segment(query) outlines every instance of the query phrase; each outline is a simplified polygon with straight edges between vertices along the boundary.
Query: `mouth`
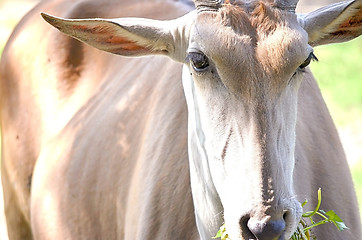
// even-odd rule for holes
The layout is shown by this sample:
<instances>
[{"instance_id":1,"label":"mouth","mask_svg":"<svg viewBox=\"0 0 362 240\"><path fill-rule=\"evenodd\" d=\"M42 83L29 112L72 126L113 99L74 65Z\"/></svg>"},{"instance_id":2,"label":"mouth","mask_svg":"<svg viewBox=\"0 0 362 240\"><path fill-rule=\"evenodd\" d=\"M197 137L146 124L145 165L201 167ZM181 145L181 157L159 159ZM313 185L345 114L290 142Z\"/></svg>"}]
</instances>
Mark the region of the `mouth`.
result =
<instances>
[{"instance_id":1,"label":"mouth","mask_svg":"<svg viewBox=\"0 0 362 240\"><path fill-rule=\"evenodd\" d=\"M241 217L239 221L235 219L225 218L227 224L222 225L218 233L215 238L223 240L292 240L302 216L302 205L297 201L291 201L285 211L277 211L270 215L264 212L257 215L252 212Z\"/></svg>"}]
</instances>

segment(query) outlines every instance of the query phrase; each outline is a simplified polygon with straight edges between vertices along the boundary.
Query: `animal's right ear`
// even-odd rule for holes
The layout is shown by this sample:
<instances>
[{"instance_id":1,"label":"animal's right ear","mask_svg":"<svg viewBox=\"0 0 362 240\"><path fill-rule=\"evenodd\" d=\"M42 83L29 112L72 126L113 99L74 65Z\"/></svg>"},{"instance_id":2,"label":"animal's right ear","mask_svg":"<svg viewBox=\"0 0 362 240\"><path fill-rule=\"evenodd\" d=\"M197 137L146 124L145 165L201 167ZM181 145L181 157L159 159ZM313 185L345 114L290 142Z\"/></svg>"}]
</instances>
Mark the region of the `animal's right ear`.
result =
<instances>
[{"instance_id":1,"label":"animal's right ear","mask_svg":"<svg viewBox=\"0 0 362 240\"><path fill-rule=\"evenodd\" d=\"M188 40L187 33L188 23L191 17L191 13L175 20L163 21L154 20L139 18L100 19L67 19L59 18L43 13L42 17L50 24L64 33L94 47L104 51L125 56L138 56L158 54L166 55L177 61L185 61Z\"/></svg>"},{"instance_id":2,"label":"animal's right ear","mask_svg":"<svg viewBox=\"0 0 362 240\"><path fill-rule=\"evenodd\" d=\"M354 39L362 34L362 0L351 0L353 1L342 2L330 5L305 15L301 15L302 25L307 32L309 37L309 45L316 46L331 43L335 43L342 42Z\"/></svg>"}]
</instances>

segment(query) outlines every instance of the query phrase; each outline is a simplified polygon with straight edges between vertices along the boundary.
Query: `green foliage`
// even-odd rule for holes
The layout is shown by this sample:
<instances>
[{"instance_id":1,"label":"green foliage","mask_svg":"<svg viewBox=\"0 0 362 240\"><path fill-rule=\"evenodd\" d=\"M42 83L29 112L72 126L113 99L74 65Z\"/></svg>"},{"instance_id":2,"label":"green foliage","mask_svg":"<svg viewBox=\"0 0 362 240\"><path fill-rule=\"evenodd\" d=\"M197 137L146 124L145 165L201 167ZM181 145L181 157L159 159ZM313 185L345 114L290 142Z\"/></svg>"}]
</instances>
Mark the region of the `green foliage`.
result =
<instances>
[{"instance_id":1,"label":"green foliage","mask_svg":"<svg viewBox=\"0 0 362 240\"><path fill-rule=\"evenodd\" d=\"M321 204L322 199L321 194L321 188L318 191L318 202L316 207L313 211L309 211L302 214L302 217L298 225L296 230L290 239L291 240L316 240L315 236L311 234L310 230L318 226L328 223L332 223L336 226L339 231L342 231L348 228L344 223L340 217L332 210L326 212L319 209ZM222 240L232 240L228 236L225 225L224 223L220 228L215 237L212 238L216 239L219 238ZM316 222L313 218L317 216L322 219ZM302 204L302 208L307 204L307 200ZM310 224L306 223L310 221Z\"/></svg>"},{"instance_id":2,"label":"green foliage","mask_svg":"<svg viewBox=\"0 0 362 240\"><path fill-rule=\"evenodd\" d=\"M311 63L311 69L316 78L332 115L338 126L344 126L362 117L362 39L361 37L346 43L320 46L315 48L315 54L320 61Z\"/></svg>"},{"instance_id":3,"label":"green foliage","mask_svg":"<svg viewBox=\"0 0 362 240\"><path fill-rule=\"evenodd\" d=\"M303 213L300 221L295 232L292 236L290 240L305 240L316 239L316 237L311 234L310 230L318 226L328 223L332 223L336 226L339 231L342 231L348 228L344 223L340 217L332 210L326 212L319 209L321 204L322 199L321 194L321 188L318 191L318 202L316 207L314 211L310 211ZM322 219L317 222L312 219L316 216L318 216ZM307 202L307 199L302 205L303 208ZM311 225L308 225L307 221L308 219Z\"/></svg>"},{"instance_id":4,"label":"green foliage","mask_svg":"<svg viewBox=\"0 0 362 240\"><path fill-rule=\"evenodd\" d=\"M225 224L223 224L220 228L215 237L212 238L215 239L220 238L222 240L230 240L230 238L229 238L227 233L226 230Z\"/></svg>"}]
</instances>

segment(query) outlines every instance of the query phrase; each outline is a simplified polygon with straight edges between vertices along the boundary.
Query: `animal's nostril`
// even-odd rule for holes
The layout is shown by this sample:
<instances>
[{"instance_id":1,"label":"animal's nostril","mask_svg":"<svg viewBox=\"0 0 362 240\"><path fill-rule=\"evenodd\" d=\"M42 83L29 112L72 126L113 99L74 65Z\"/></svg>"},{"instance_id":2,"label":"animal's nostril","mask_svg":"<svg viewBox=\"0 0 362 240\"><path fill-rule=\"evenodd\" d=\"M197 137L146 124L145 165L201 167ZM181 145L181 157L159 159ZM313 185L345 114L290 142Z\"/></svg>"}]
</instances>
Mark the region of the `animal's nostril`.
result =
<instances>
[{"instance_id":1,"label":"animal's nostril","mask_svg":"<svg viewBox=\"0 0 362 240\"><path fill-rule=\"evenodd\" d=\"M288 210L287 212L286 210L283 214L283 219L286 223L289 213Z\"/></svg>"},{"instance_id":2,"label":"animal's nostril","mask_svg":"<svg viewBox=\"0 0 362 240\"><path fill-rule=\"evenodd\" d=\"M247 226L251 233L259 240L272 240L279 239L283 234L286 225L284 219L274 220L264 221L260 221L252 218L248 220Z\"/></svg>"}]
</instances>

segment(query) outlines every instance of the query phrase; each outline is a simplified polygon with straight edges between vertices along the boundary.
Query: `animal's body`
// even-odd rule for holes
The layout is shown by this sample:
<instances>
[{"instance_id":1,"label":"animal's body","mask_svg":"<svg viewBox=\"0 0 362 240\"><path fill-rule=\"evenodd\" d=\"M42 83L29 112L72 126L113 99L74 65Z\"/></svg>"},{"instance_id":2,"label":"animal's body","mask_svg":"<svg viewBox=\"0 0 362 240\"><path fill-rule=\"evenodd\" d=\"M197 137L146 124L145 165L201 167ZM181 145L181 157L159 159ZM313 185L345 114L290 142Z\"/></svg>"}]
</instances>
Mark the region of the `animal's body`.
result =
<instances>
[{"instance_id":1,"label":"animal's body","mask_svg":"<svg viewBox=\"0 0 362 240\"><path fill-rule=\"evenodd\" d=\"M252 103L255 99L274 98L273 92L280 92L277 96L293 95L286 85L275 87L268 82L276 74L270 64L250 83L256 85L240 95L233 93L209 98L205 96L223 88L237 91L234 83L197 82L202 76L163 56L153 56L131 59L103 52L68 37L47 25L39 16L40 11L67 18L114 17L137 17L157 19L173 19L192 11L192 4L180 1L46 1L35 8L16 29L3 53L0 69L0 80L2 143L2 174L9 239L206 239L215 234L224 219L233 239L284 239L293 231L301 210L297 203L309 199L309 209L316 205L317 188L323 188L322 210L334 209L351 229L340 233L331 226L322 226L314 232L319 239L360 239L361 230L357 203L349 170L338 135L315 80L309 70L297 74L302 80L291 89L299 89L295 96L295 107L291 96L290 109L280 109L279 104ZM173 38L181 47L171 53L168 41L164 50L150 44L135 45L145 40L124 40L128 34L95 43L120 44L122 50L103 49L114 53L132 56L161 52L180 62L190 60L194 64L194 55L181 52L188 49L182 36L190 34L193 21L208 21L208 10L191 13L180 20L165 24L167 30L182 22L188 22ZM72 34L57 19L44 16L48 21L62 30L83 40L96 39L117 24L98 28L71 22ZM278 138L272 146L270 135L275 135L266 128L280 117L255 117L256 113L263 115L272 104L282 119L277 121ZM207 50L221 79L230 75L221 68L228 56ZM249 70L240 71L242 62L247 60L233 62L229 58L230 73L252 76ZM214 120L203 122L214 111L230 125L214 124ZM143 19L135 30L129 26L121 28L132 32L132 38L143 31ZM250 109L243 104L217 108L226 99L235 104L237 98L244 104L250 102ZM255 163L233 162L236 158L235 151L249 161L255 159ZM219 173L215 173L212 161L217 160L224 164ZM203 168L205 162L196 162L203 150L208 157L200 157L200 161L209 160L210 169ZM304 55L294 65L299 66L308 55L298 50L290 53ZM277 55L267 56L276 47L270 43L271 49L260 52L267 59ZM268 226L270 218L278 227L264 231L263 224ZM199 38L206 30L201 27L192 43L200 43ZM215 130L219 136L220 146L209 137ZM245 28L233 29L235 22L231 22L228 30L245 33ZM153 39L152 32L141 36L162 42L163 35ZM239 108L245 108L244 114L232 119L232 113L240 113ZM201 109L207 102L217 109ZM229 44L230 49L219 49L231 52L240 50ZM190 72L196 80L195 86L189 82ZM231 6L223 6L225 13L234 11ZM243 24L243 14L234 18ZM265 44L257 31L259 45ZM84 32L97 35L90 38L84 36ZM234 44L248 44L242 38ZM275 236L263 233L268 231L277 232ZM272 7L262 4L268 13ZM198 95L198 102L193 99L192 94ZM212 151L220 152L220 160ZM181 75L183 75L185 94L182 86ZM205 180L206 188L198 183ZM217 176L225 180L217 183ZM266 24L260 18L258 25ZM85 31L78 36L76 30ZM206 89L203 96L197 93ZM293 70L288 78L294 78ZM234 204L238 200L242 208ZM279 150L273 153L272 147ZM205 179L196 179L205 175ZM259 76L270 76L264 79Z\"/></svg>"}]
</instances>

